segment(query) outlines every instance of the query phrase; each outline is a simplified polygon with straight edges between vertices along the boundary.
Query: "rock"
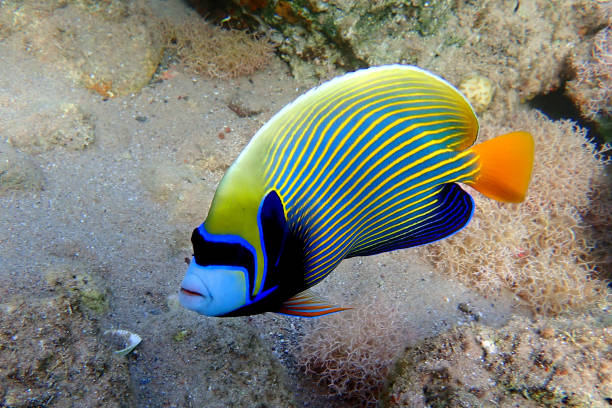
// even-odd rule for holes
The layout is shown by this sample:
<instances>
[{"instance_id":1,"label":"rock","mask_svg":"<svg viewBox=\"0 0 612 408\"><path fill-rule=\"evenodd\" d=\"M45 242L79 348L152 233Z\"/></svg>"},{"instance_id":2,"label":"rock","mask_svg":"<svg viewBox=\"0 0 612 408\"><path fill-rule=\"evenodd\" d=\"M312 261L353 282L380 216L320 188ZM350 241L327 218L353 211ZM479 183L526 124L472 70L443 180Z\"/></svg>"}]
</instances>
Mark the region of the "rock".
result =
<instances>
[{"instance_id":1,"label":"rock","mask_svg":"<svg viewBox=\"0 0 612 408\"><path fill-rule=\"evenodd\" d=\"M32 154L60 147L72 150L82 150L94 142L95 138L94 122L90 114L84 112L73 103L63 103L18 119L8 124L6 131L8 143Z\"/></svg>"},{"instance_id":2,"label":"rock","mask_svg":"<svg viewBox=\"0 0 612 408\"><path fill-rule=\"evenodd\" d=\"M30 156L13 148L6 143L0 141L0 194L13 190L18 190L39 191L43 189L43 175L41 170L33 161Z\"/></svg>"},{"instance_id":3,"label":"rock","mask_svg":"<svg viewBox=\"0 0 612 408\"><path fill-rule=\"evenodd\" d=\"M55 0L50 2L39 2L31 0L10 1L0 9L0 26L6 27L0 31L0 38L7 37L6 41L17 47L26 46L26 50L53 64L70 78L101 95L106 98L138 91L149 82L161 59L163 47L159 25L141 1L129 2L114 0L100 2Z\"/></svg>"},{"instance_id":4,"label":"rock","mask_svg":"<svg viewBox=\"0 0 612 408\"><path fill-rule=\"evenodd\" d=\"M94 271L88 264L79 262L67 262L52 265L45 276L48 284L56 291L63 295L74 304L78 304L81 309L94 315L99 315L105 312L109 309L109 304L107 290L100 275L99 271Z\"/></svg>"},{"instance_id":5,"label":"rock","mask_svg":"<svg viewBox=\"0 0 612 408\"><path fill-rule=\"evenodd\" d=\"M296 77L307 77L313 75L326 78L337 66L347 70L373 65L412 60L410 49L404 46L405 37L404 33L415 32L425 36L433 34L445 20L451 8L452 1L446 0L399 2L391 0L375 1L364 0L350 1L342 0L320 1L273 1L267 2L234 0L240 8L236 11L238 15L264 22L282 33L281 37L276 37L281 52L293 68Z\"/></svg>"}]
</instances>

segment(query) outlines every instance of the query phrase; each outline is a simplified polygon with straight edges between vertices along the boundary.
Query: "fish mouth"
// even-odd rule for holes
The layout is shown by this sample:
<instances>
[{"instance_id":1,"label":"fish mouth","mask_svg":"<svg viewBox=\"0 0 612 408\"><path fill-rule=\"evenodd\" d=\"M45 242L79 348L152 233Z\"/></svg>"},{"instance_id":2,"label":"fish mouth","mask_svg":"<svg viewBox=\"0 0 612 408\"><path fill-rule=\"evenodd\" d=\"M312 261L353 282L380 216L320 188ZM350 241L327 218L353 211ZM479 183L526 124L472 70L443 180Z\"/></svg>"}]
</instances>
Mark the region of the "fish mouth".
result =
<instances>
[{"instance_id":1,"label":"fish mouth","mask_svg":"<svg viewBox=\"0 0 612 408\"><path fill-rule=\"evenodd\" d=\"M212 297L208 288L196 273L188 270L188 271L180 286L179 295L179 301L182 306L188 309L201 313L201 310L205 310L212 301ZM196 266L195 262L191 262L190 268L194 268Z\"/></svg>"},{"instance_id":2,"label":"fish mouth","mask_svg":"<svg viewBox=\"0 0 612 408\"><path fill-rule=\"evenodd\" d=\"M206 297L206 296L198 292L181 287L180 290L181 293L189 296L193 296Z\"/></svg>"}]
</instances>

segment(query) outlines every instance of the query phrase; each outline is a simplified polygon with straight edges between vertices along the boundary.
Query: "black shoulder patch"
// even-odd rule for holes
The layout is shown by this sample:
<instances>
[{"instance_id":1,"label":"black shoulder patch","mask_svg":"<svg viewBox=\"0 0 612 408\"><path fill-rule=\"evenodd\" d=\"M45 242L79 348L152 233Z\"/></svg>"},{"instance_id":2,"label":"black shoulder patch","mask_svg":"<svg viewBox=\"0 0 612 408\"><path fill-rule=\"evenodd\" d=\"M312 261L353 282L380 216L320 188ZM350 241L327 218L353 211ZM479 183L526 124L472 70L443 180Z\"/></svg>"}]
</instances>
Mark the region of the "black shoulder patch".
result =
<instances>
[{"instance_id":1,"label":"black shoulder patch","mask_svg":"<svg viewBox=\"0 0 612 408\"><path fill-rule=\"evenodd\" d=\"M276 268L278 265L288 233L288 227L282 202L276 191L272 190L265 197L260 207L259 222L263 237L263 242L266 254L268 266L268 270Z\"/></svg>"}]
</instances>

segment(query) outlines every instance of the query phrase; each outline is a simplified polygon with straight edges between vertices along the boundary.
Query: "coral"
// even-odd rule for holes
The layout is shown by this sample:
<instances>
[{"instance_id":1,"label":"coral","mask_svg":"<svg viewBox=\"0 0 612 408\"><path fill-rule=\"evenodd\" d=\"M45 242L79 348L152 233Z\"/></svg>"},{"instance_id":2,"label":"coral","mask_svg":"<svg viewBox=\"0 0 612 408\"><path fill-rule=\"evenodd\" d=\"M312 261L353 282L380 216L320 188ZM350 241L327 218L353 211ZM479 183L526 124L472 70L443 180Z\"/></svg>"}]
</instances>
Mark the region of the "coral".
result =
<instances>
[{"instance_id":1,"label":"coral","mask_svg":"<svg viewBox=\"0 0 612 408\"><path fill-rule=\"evenodd\" d=\"M583 116L588 119L593 120L609 119L612 115L612 28L607 27L599 31L597 35L593 38L591 47L582 46L576 48L575 52L570 59L570 64L575 72L575 78L567 82L566 91L580 109Z\"/></svg>"},{"instance_id":2,"label":"coral","mask_svg":"<svg viewBox=\"0 0 612 408\"><path fill-rule=\"evenodd\" d=\"M475 110L477 112L483 112L489 105L493 97L494 91L494 87L492 81L483 76L477 75L471 75L465 79L459 84L458 88L461 93L463 93Z\"/></svg>"},{"instance_id":3,"label":"coral","mask_svg":"<svg viewBox=\"0 0 612 408\"><path fill-rule=\"evenodd\" d=\"M390 368L405 344L407 337L398 311L387 302L376 298L371 304L359 305L353 309L317 320L315 327L302 338L296 352L300 367L327 388L328 396L338 396L358 405L375 406L380 392Z\"/></svg>"},{"instance_id":4,"label":"coral","mask_svg":"<svg viewBox=\"0 0 612 408\"><path fill-rule=\"evenodd\" d=\"M585 141L585 131L570 121L552 122L540 114L523 112L511 118L512 123L520 123L520 129L531 132L535 140L535 160L532 179L525 202L518 204L502 204L473 192L476 208L472 221L463 231L448 239L419 248L419 253L434 263L437 269L454 276L486 293L492 290L509 289L535 311L553 315L572 309L584 308L602 299L606 293L605 282L597 278L596 267L603 275L611 260L604 254L609 253L612 242L612 200L605 185L604 162L593 150L593 146ZM484 126L482 140L517 129L516 124L511 128Z\"/></svg>"},{"instance_id":5,"label":"coral","mask_svg":"<svg viewBox=\"0 0 612 408\"><path fill-rule=\"evenodd\" d=\"M194 72L216 78L232 78L244 75L249 75L262 67L266 66L273 52L273 47L266 37L258 37L240 30L224 30L210 24L198 17L191 17L177 25L167 19L161 21L162 31L166 40L166 49L175 49L179 58L188 69Z\"/></svg>"},{"instance_id":6,"label":"coral","mask_svg":"<svg viewBox=\"0 0 612 408\"><path fill-rule=\"evenodd\" d=\"M602 319L610 310L600 310L593 316L575 316L571 318L556 319L542 318L532 323L520 317L513 318L506 326L496 329L477 324L457 328L407 349L391 378L384 400L387 407L416 407L420 406L441 407L492 406L551 407L564 406L581 407L608 406L612 393L612 328L609 320Z\"/></svg>"}]
</instances>

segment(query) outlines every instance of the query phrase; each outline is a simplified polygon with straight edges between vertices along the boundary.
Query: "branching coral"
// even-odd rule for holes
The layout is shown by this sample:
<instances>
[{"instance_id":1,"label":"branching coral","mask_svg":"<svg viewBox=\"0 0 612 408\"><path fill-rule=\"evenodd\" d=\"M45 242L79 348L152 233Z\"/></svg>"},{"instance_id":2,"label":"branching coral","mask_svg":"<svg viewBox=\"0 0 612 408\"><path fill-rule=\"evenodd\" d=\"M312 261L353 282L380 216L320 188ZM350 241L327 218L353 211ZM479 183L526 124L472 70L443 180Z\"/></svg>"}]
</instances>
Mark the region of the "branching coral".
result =
<instances>
[{"instance_id":1,"label":"branching coral","mask_svg":"<svg viewBox=\"0 0 612 408\"><path fill-rule=\"evenodd\" d=\"M166 47L175 49L180 59L187 68L197 73L217 78L231 78L244 75L249 75L267 64L273 52L273 47L266 38L260 38L239 30L224 30L208 23L198 17L192 17L180 25L173 24L168 19L161 22L162 31L166 40Z\"/></svg>"},{"instance_id":2,"label":"branching coral","mask_svg":"<svg viewBox=\"0 0 612 408\"><path fill-rule=\"evenodd\" d=\"M512 122L522 124L522 129L533 133L536 145L534 172L526 200L520 204L501 204L474 193L476 208L473 219L466 229L453 237L418 249L422 255L435 263L438 269L449 273L486 292L495 289L507 288L518 295L525 303L536 311L552 315L572 309L585 307L603 298L606 292L605 283L597 277L596 267L608 268L604 254L610 249L612 221L612 198L606 193L604 163L593 151L593 147L585 141L585 131L569 121L553 122L536 113L522 113L516 115ZM485 127L481 140L510 131L510 129Z\"/></svg>"},{"instance_id":3,"label":"branching coral","mask_svg":"<svg viewBox=\"0 0 612 408\"><path fill-rule=\"evenodd\" d=\"M351 310L316 320L317 325L304 336L297 351L299 363L305 372L317 378L320 384L328 386L328 396L338 396L355 404L366 406L375 406L380 391L385 382L385 378L395 359L403 349L407 337L398 311L392 307L391 303L379 299L368 305L360 305Z\"/></svg>"}]
</instances>

